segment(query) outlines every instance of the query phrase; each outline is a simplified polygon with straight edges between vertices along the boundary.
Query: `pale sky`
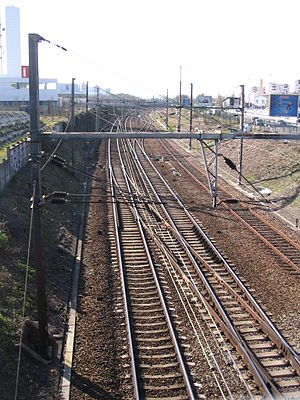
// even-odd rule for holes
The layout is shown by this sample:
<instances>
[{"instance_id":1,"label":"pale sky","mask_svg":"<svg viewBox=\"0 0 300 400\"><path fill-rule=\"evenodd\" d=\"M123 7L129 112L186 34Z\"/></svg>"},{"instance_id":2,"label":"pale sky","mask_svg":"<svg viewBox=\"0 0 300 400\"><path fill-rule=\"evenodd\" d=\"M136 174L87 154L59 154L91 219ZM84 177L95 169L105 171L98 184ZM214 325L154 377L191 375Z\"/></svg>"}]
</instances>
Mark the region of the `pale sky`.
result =
<instances>
[{"instance_id":1,"label":"pale sky","mask_svg":"<svg viewBox=\"0 0 300 400\"><path fill-rule=\"evenodd\" d=\"M295 80L300 78L300 0L294 0L151 0L87 0L83 1L69 0L0 0L1 14L5 6L13 5L20 8L21 30L22 65L28 65L28 33L36 33L68 49L66 53L47 43L39 44L39 56L40 78L56 78L61 82L70 82L74 76L77 83L88 81L103 88L111 88L113 93L127 93L144 97L165 95L168 88L170 97L178 94L180 65L182 65L182 93L189 95L191 82L194 86L194 95L202 93L215 96L219 93L226 96L239 91L239 85L244 84L247 92L263 78L265 87L271 81L290 84L293 90Z\"/></svg>"}]
</instances>

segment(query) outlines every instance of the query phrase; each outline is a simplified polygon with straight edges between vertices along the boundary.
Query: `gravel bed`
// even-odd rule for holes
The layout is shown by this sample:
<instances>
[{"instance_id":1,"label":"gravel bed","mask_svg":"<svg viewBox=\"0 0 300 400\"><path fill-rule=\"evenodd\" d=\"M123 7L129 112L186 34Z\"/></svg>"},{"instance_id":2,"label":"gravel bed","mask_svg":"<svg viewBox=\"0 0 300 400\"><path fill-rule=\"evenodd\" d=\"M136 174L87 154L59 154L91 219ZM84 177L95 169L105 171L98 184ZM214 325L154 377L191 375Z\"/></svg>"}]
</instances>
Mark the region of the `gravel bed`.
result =
<instances>
[{"instance_id":1,"label":"gravel bed","mask_svg":"<svg viewBox=\"0 0 300 400\"><path fill-rule=\"evenodd\" d=\"M117 293L118 278L112 266L108 228L108 205L106 201L106 186L105 155L106 147L103 141L99 149L99 160L95 175L100 181L95 181L92 193L100 198L92 197L93 201L100 199L100 203L92 203L90 207L86 235L83 261L80 278L79 299L77 318L74 362L72 376L71 399L109 399L124 398L121 394L121 377L123 373L119 355L123 343L120 334L120 323L114 311L117 304L116 292Z\"/></svg>"},{"instance_id":2,"label":"gravel bed","mask_svg":"<svg viewBox=\"0 0 300 400\"><path fill-rule=\"evenodd\" d=\"M215 239L217 245L225 257L231 260L235 267L237 273L245 279L246 286L254 290L254 296L271 318L283 332L285 336L295 347L296 351L300 352L300 315L299 311L300 297L300 279L285 272L281 262L254 234L249 231L221 205L214 209L212 205L212 199L205 191L205 193L180 169L180 176L174 175L171 167L178 168L178 164L170 161L166 162L156 161L156 167L161 171L184 202L203 225L211 237ZM150 152L160 154L161 148L152 144ZM277 223L277 218L269 216L273 223L282 228L282 221ZM297 239L297 235L286 227L284 232ZM188 182L189 190L185 190Z\"/></svg>"},{"instance_id":3,"label":"gravel bed","mask_svg":"<svg viewBox=\"0 0 300 400\"><path fill-rule=\"evenodd\" d=\"M122 300L120 296L119 277L111 257L111 243L109 237L109 206L106 202L106 197L100 197L101 202L90 205L81 278L75 349L74 369L72 380L71 399L131 399L131 394L129 388L130 384L126 344L124 322L122 315ZM205 193L180 170L181 176L175 176L172 170L173 162L156 161L156 166L165 176L175 190L197 218L201 221L209 234L213 237L224 256L232 262L238 274L244 278L246 286L254 290L254 296L296 349L300 352L300 317L299 313L300 295L300 282L293 276L286 273L279 260L269 249L241 224L221 205L213 210L211 197ZM96 173L101 182L94 182L93 194L107 195L106 158L106 148L103 142L99 149L99 166ZM161 147L151 140L151 151L153 155L161 155ZM297 240L297 234L285 227L285 232ZM277 223L275 217L269 216L273 223ZM182 329L182 334L186 337L186 331ZM212 398L206 392L207 398ZM277 224L282 227L282 222Z\"/></svg>"}]
</instances>

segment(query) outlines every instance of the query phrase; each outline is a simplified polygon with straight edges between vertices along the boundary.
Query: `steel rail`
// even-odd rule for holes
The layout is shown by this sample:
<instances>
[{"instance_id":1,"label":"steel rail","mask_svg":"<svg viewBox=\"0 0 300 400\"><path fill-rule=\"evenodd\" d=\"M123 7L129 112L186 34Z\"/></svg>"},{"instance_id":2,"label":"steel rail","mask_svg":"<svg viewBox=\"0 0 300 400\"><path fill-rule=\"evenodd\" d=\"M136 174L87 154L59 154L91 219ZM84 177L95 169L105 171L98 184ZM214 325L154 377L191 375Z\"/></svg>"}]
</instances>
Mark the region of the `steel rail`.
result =
<instances>
[{"instance_id":1,"label":"steel rail","mask_svg":"<svg viewBox=\"0 0 300 400\"><path fill-rule=\"evenodd\" d=\"M241 288L249 301L254 307L258 312L261 318L268 323L268 324L272 329L274 335L274 340L276 340L276 336L284 346L286 350L287 354L291 354L296 362L294 367L300 372L299 368L300 364L300 358L294 350L286 341L277 329L264 311L251 294L247 289L243 283L236 274L208 236L188 210L186 208L180 199L176 194L170 187L166 181L165 182L169 189L177 199L178 202L185 211L185 213L191 221L199 233L204 239L217 257L224 265L240 288ZM145 157L147 157L153 168L156 169L155 167L144 150ZM161 177L163 180L165 179Z\"/></svg>"},{"instance_id":2,"label":"steel rail","mask_svg":"<svg viewBox=\"0 0 300 400\"><path fill-rule=\"evenodd\" d=\"M270 248L277 253L277 255L281 257L283 261L292 267L296 272L300 273L300 267L296 264L286 255L253 227L236 211L234 209L224 202L223 201L223 206L233 215L237 218L261 240ZM260 215L251 208L246 206L241 203L242 207L258 219L266 226L276 234L280 236L284 240L288 242L295 250L300 250L300 246L291 239L287 237L284 233L278 230ZM209 192L207 186L202 183L186 166L179 162L166 146L162 142L162 145L169 153L179 164L205 191ZM220 202L220 192L224 192L228 197L233 198L233 196L224 188L219 188L219 196L216 196ZM195 168L202 174L204 174L197 165L191 161L188 162ZM170 145L173 146L173 144Z\"/></svg>"},{"instance_id":3,"label":"steel rail","mask_svg":"<svg viewBox=\"0 0 300 400\"><path fill-rule=\"evenodd\" d=\"M222 318L223 323L226 327L234 341L236 345L238 342L239 349L242 353L244 358L256 381L270 399L274 398L272 397L274 392L279 399L283 397L271 381L266 382L266 378L258 367L256 362L253 359L253 355L249 354L249 350L236 330L227 313L219 301L210 284L193 256L183 240L181 242L184 249L194 267L197 271L210 297L213 301ZM168 212L163 204L160 205L164 211L165 215L173 229L177 232L178 238L182 237ZM144 153L145 156L163 182L177 200L179 200L177 196L153 165L148 156ZM148 182L156 196L158 201L161 199L150 181ZM195 289L200 297L201 295L196 286ZM147 180L147 176L144 172L146 178ZM180 204L184 207L182 203Z\"/></svg>"},{"instance_id":4,"label":"steel rail","mask_svg":"<svg viewBox=\"0 0 300 400\"><path fill-rule=\"evenodd\" d=\"M262 376L262 378L261 383L264 388L268 394L268 395L272 397L272 393L267 389L269 388L271 384L273 394L274 393L276 393L276 396L281 396L280 392L278 392L276 387L273 385L272 380L268 380L266 384L265 385L264 380L267 380L267 377L265 376L264 369L259 366L261 365L255 362L256 366L260 371L260 376L259 381ZM287 344L284 339L280 337L281 343L280 341L281 346L283 345L285 352L289 357L291 364L298 370L299 367L297 357L294 351ZM273 334L273 336L275 343L278 343L278 338L276 337L278 332L277 331L274 337L274 334L271 329L271 334ZM232 325L226 321L226 312L223 316L223 317L226 322L227 326L228 326ZM169 189L172 193L173 192L176 197L177 197L170 187ZM230 328L231 332L235 332L234 329ZM253 359L253 354L251 351L251 359ZM147 159L148 156L144 154ZM154 166L152 167L158 172L155 168ZM150 162L149 157L148 160ZM273 326L272 323L271 326Z\"/></svg>"},{"instance_id":5,"label":"steel rail","mask_svg":"<svg viewBox=\"0 0 300 400\"><path fill-rule=\"evenodd\" d=\"M157 275L154 264L144 232L141 221L141 218L135 203L134 197L131 188L130 184L127 177L126 170L121 154L120 150L118 147L121 167L130 197L132 206L144 245L148 259L155 282L159 296L161 305L164 313L169 330L170 335L175 349L178 362L183 375L184 380L187 388L187 392L190 399L194 400L195 398L193 392L192 385L189 378L185 365L178 342L176 336L171 319L164 297Z\"/></svg>"},{"instance_id":6,"label":"steel rail","mask_svg":"<svg viewBox=\"0 0 300 400\"><path fill-rule=\"evenodd\" d=\"M244 285L236 274L232 269L228 263L210 240L204 231L199 225L193 217L191 217L195 226L203 237L210 242L210 246L215 253L218 258L222 261L227 268L230 273L234 278L239 286L244 290L246 289ZM247 297L255 306L259 311L260 316L265 319L272 328L276 335L282 339L289 350L297 360L300 364L300 358L284 339L272 322L250 293L248 291ZM233 210L226 204L224 204L226 208L242 222L249 227L253 232L259 236L262 236L250 225L245 221ZM206 186L200 181L183 165L181 166L188 172L190 176L194 179L206 190L207 190ZM259 217L264 222L266 221L260 216L252 210L250 208L250 212L251 212ZM298 249L300 248L297 244L290 240L289 241L293 246L295 243L295 248ZM232 197L230 193L223 189L222 189L226 194ZM193 164L200 173L202 171L194 164ZM286 235L282 234L282 239L286 238ZM274 230L270 224L268 224L273 230L277 233L275 229ZM161 144L170 152L164 145L163 143ZM269 243L270 247L275 247ZM187 215L191 215L190 214L187 210ZM286 256L284 256L284 260L286 261ZM261 237L265 242L265 238Z\"/></svg>"},{"instance_id":7,"label":"steel rail","mask_svg":"<svg viewBox=\"0 0 300 400\"><path fill-rule=\"evenodd\" d=\"M144 228L150 236L154 241L159 248L166 254L169 259L170 256L170 252L169 254L167 250L165 253L164 245L162 245L160 241L152 231L147 224L142 219L141 222ZM177 265L177 261L172 259L172 260L170 260L173 265L178 267ZM216 377L215 377L217 384L222 394L222 391L218 381ZM224 381L224 383L226 387L230 394L230 391L227 385L226 381ZM138 170L139 168L140 167L136 166L135 170ZM220 374L223 375L222 374L219 369ZM153 188L150 189L153 191ZM171 257L172 258L172 254Z\"/></svg>"},{"instance_id":8,"label":"steel rail","mask_svg":"<svg viewBox=\"0 0 300 400\"><path fill-rule=\"evenodd\" d=\"M114 192L113 176L113 172L110 147L111 143L109 139L108 146L109 172L110 182L110 186L112 198L115 233L117 248L118 259L120 270L120 277L121 281L125 313L126 327L128 336L129 346L129 350L131 362L131 366L133 381L133 386L135 398L136 400L140 399L136 369L134 352L130 320L129 312L129 308L127 300L127 292L126 288L123 263L121 246L119 232L119 222L115 191Z\"/></svg>"}]
</instances>

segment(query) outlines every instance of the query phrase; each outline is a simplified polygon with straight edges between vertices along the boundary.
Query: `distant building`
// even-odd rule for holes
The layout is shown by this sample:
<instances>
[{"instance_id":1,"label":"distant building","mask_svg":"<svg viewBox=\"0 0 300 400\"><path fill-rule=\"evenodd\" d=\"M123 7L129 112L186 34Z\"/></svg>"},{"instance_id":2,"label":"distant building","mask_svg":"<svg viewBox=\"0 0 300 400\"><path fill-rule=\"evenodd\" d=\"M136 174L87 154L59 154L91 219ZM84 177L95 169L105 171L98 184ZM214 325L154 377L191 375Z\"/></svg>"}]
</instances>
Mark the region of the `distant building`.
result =
<instances>
[{"instance_id":1,"label":"distant building","mask_svg":"<svg viewBox=\"0 0 300 400\"><path fill-rule=\"evenodd\" d=\"M229 97L223 100L223 107L234 108L239 108L240 106L241 99L238 97Z\"/></svg>"},{"instance_id":2,"label":"distant building","mask_svg":"<svg viewBox=\"0 0 300 400\"><path fill-rule=\"evenodd\" d=\"M279 84L272 82L270 82L269 85L269 93L272 94L288 94L289 92L289 85L287 84Z\"/></svg>"},{"instance_id":3,"label":"distant building","mask_svg":"<svg viewBox=\"0 0 300 400\"><path fill-rule=\"evenodd\" d=\"M265 87L262 87L254 86L252 87L251 88L251 93L254 93L258 95L265 95L266 93Z\"/></svg>"},{"instance_id":4,"label":"distant building","mask_svg":"<svg viewBox=\"0 0 300 400\"><path fill-rule=\"evenodd\" d=\"M298 80L296 80L295 83L295 92L296 94L300 94L300 79Z\"/></svg>"},{"instance_id":5,"label":"distant building","mask_svg":"<svg viewBox=\"0 0 300 400\"><path fill-rule=\"evenodd\" d=\"M20 102L29 102L29 79L27 78L2 76L0 79L0 102L9 105L9 103ZM39 96L40 102L57 102L58 95L57 84L57 79L40 79L39 84Z\"/></svg>"},{"instance_id":6,"label":"distant building","mask_svg":"<svg viewBox=\"0 0 300 400\"><path fill-rule=\"evenodd\" d=\"M1 39L1 65L0 88L0 106L4 109L28 109L29 105L29 87L28 66L21 66L20 30L20 13L19 8L11 6L5 8L5 20L1 20L0 41ZM39 79L39 95L40 103L48 106L57 104L58 96L57 83L57 79Z\"/></svg>"},{"instance_id":7,"label":"distant building","mask_svg":"<svg viewBox=\"0 0 300 400\"><path fill-rule=\"evenodd\" d=\"M5 7L5 23L3 28L3 32L5 47L4 45L5 50L4 54L6 55L6 70L7 76L12 77L21 77L21 58L20 35L20 17L19 8L13 6Z\"/></svg>"},{"instance_id":8,"label":"distant building","mask_svg":"<svg viewBox=\"0 0 300 400\"><path fill-rule=\"evenodd\" d=\"M251 103L255 108L266 109L264 108L268 107L269 101L269 96L265 94L266 95L262 95L258 94L252 98Z\"/></svg>"}]
</instances>

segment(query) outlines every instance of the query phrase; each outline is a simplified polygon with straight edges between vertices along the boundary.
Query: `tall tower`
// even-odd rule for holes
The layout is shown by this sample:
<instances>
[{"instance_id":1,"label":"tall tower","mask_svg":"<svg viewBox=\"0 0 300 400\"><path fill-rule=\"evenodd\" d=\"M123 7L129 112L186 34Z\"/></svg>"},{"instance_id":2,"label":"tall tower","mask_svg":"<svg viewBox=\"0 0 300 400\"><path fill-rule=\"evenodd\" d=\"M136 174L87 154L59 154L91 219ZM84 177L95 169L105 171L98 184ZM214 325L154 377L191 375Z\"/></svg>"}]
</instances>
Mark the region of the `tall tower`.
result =
<instances>
[{"instance_id":1,"label":"tall tower","mask_svg":"<svg viewBox=\"0 0 300 400\"><path fill-rule=\"evenodd\" d=\"M6 58L7 72L7 76L12 77L21 77L21 61L20 38L20 15L19 8L13 6L9 6L5 8L6 25L5 23L6 50Z\"/></svg>"},{"instance_id":2,"label":"tall tower","mask_svg":"<svg viewBox=\"0 0 300 400\"><path fill-rule=\"evenodd\" d=\"M260 79L260 81L259 94L262 95L264 94L263 81L263 79Z\"/></svg>"}]
</instances>

